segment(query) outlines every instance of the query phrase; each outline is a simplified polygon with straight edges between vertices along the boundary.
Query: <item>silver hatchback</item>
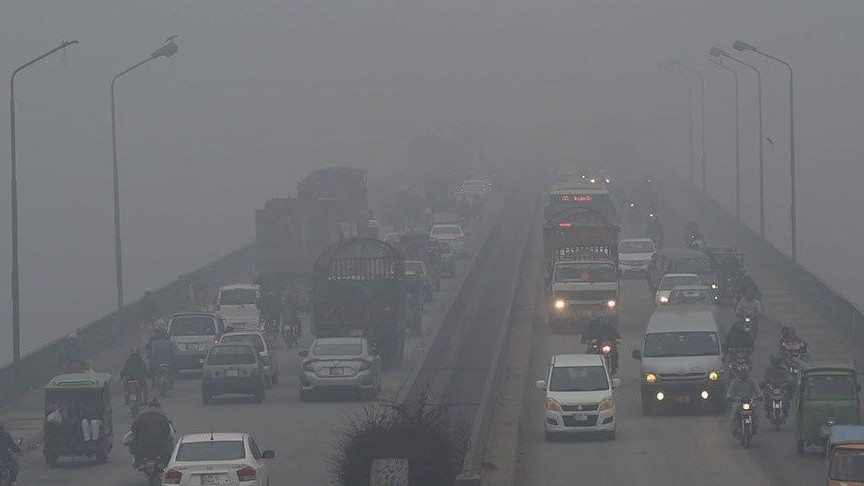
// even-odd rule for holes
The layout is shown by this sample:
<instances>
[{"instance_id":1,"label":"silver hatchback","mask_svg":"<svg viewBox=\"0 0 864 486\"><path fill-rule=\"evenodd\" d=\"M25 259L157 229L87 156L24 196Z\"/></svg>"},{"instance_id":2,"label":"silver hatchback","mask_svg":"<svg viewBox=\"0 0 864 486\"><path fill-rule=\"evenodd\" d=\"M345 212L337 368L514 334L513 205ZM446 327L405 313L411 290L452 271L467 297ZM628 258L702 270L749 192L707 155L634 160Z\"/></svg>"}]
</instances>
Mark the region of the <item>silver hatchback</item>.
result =
<instances>
[{"instance_id":1,"label":"silver hatchback","mask_svg":"<svg viewBox=\"0 0 864 486\"><path fill-rule=\"evenodd\" d=\"M300 354L303 358L299 375L301 401L307 401L313 393L327 391L357 391L374 400L381 388L381 362L377 352L371 348L367 340L361 337L337 337L335 338L320 338L313 341L308 351L301 351Z\"/></svg>"}]
</instances>

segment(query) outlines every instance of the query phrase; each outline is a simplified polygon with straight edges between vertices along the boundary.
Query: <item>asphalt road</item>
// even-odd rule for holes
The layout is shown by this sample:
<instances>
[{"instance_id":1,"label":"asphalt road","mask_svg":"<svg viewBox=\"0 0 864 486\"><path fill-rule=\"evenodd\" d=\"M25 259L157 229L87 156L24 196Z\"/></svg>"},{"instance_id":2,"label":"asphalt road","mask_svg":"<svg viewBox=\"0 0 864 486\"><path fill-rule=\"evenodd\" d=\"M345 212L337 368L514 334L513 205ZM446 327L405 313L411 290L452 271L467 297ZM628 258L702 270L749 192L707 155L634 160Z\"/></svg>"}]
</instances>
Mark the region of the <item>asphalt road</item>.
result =
<instances>
[{"instance_id":1,"label":"asphalt road","mask_svg":"<svg viewBox=\"0 0 864 486\"><path fill-rule=\"evenodd\" d=\"M640 365L629 356L633 348L637 348L653 306L646 282L634 279L622 281L620 333L622 337L620 376L623 385L615 392L617 409L618 437L613 441L590 437L546 443L543 432L543 393L533 389L533 381L545 377L549 357L556 353L584 353L584 345L579 344L580 334L557 334L549 329L543 316L535 320L530 373L521 417L519 455L516 485L552 485L580 483L667 485L703 484L708 485L748 484L757 485L810 485L823 483L824 460L820 450L810 448L803 458L796 453L792 416L779 433L765 427L767 421L760 417L762 427L749 450L743 449L730 435L726 415L680 411L650 416L642 415L639 403ZM780 323L793 324L809 344L813 359L850 358L861 364L864 355L847 336L828 323L807 297L799 294L773 272L748 255L748 268L760 284L768 320L761 325L755 355L754 378L760 381L769 355L778 348ZM681 245L684 220L698 220L711 244L734 243L734 233L728 228L718 227L699 212L698 206L676 194L667 192L669 203L663 213L669 245ZM733 310L725 305L721 310L723 325L731 324ZM626 227L622 234L640 235L642 228Z\"/></svg>"}]
</instances>

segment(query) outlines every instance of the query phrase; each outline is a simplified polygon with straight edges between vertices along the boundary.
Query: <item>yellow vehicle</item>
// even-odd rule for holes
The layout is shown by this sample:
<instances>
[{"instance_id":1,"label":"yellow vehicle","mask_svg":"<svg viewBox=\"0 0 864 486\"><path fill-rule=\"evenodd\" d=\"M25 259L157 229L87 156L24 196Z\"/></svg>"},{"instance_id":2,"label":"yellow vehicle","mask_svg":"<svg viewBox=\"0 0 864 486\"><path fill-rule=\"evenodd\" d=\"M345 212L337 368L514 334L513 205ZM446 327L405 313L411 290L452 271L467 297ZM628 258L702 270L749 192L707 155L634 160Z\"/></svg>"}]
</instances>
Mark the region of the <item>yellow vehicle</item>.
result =
<instances>
[{"instance_id":1,"label":"yellow vehicle","mask_svg":"<svg viewBox=\"0 0 864 486\"><path fill-rule=\"evenodd\" d=\"M826 449L826 460L825 473L827 486L864 486L864 426L856 425L836 425L831 428Z\"/></svg>"}]
</instances>

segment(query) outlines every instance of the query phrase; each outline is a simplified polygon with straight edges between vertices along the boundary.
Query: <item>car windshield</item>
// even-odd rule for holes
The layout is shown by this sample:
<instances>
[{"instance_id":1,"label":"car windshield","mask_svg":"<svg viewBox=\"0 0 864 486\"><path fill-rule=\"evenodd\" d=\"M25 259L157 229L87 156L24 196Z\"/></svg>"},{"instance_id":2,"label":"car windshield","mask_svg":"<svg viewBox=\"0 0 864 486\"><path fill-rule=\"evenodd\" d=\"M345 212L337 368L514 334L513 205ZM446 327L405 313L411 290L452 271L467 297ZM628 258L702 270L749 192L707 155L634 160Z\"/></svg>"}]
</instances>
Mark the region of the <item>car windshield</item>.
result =
<instances>
[{"instance_id":1,"label":"car windshield","mask_svg":"<svg viewBox=\"0 0 864 486\"><path fill-rule=\"evenodd\" d=\"M209 353L207 359L207 364L216 366L225 365L247 365L256 363L256 355L252 348L248 346L235 346L215 346Z\"/></svg>"},{"instance_id":2,"label":"car windshield","mask_svg":"<svg viewBox=\"0 0 864 486\"><path fill-rule=\"evenodd\" d=\"M316 356L357 356L361 354L363 346L360 342L348 343L328 343L317 343L314 345L312 354Z\"/></svg>"},{"instance_id":3,"label":"car windshield","mask_svg":"<svg viewBox=\"0 0 864 486\"><path fill-rule=\"evenodd\" d=\"M432 228L431 235L437 235L435 236L446 235L458 235L462 233L462 231L460 227L456 225L437 225Z\"/></svg>"},{"instance_id":4,"label":"car windshield","mask_svg":"<svg viewBox=\"0 0 864 486\"><path fill-rule=\"evenodd\" d=\"M549 386L549 391L560 392L587 391L596 391L609 389L608 377L603 366L579 366L557 367L557 366L552 369Z\"/></svg>"},{"instance_id":5,"label":"car windshield","mask_svg":"<svg viewBox=\"0 0 864 486\"><path fill-rule=\"evenodd\" d=\"M619 253L650 253L655 251L654 245L651 241L645 240L634 240L630 241L622 241L619 247Z\"/></svg>"},{"instance_id":6,"label":"car windshield","mask_svg":"<svg viewBox=\"0 0 864 486\"><path fill-rule=\"evenodd\" d=\"M695 356L705 356L718 355L720 352L718 335L714 332L697 332L653 333L646 335L644 353L644 357L672 357Z\"/></svg>"},{"instance_id":7,"label":"car windshield","mask_svg":"<svg viewBox=\"0 0 864 486\"><path fill-rule=\"evenodd\" d=\"M665 275L661 281L658 287L659 290L670 290L675 287L689 285L699 285L700 283L699 277L695 275L687 276L675 276Z\"/></svg>"},{"instance_id":8,"label":"car windshield","mask_svg":"<svg viewBox=\"0 0 864 486\"><path fill-rule=\"evenodd\" d=\"M258 353L265 351L264 343L260 334L241 334L237 335L231 335L223 336L220 343L243 343L251 345Z\"/></svg>"},{"instance_id":9,"label":"car windshield","mask_svg":"<svg viewBox=\"0 0 864 486\"><path fill-rule=\"evenodd\" d=\"M670 294L668 301L669 304L713 304L713 300L710 293L706 290L687 290L673 289Z\"/></svg>"},{"instance_id":10,"label":"car windshield","mask_svg":"<svg viewBox=\"0 0 864 486\"><path fill-rule=\"evenodd\" d=\"M829 474L830 479L839 481L860 482L864 482L864 450L856 449L837 449L832 456Z\"/></svg>"},{"instance_id":11,"label":"car windshield","mask_svg":"<svg viewBox=\"0 0 864 486\"><path fill-rule=\"evenodd\" d=\"M188 442L181 443L176 454L176 461L181 462L224 461L244 459L246 456L244 444L242 440L221 441L218 440L214 441Z\"/></svg>"},{"instance_id":12,"label":"car windshield","mask_svg":"<svg viewBox=\"0 0 864 486\"><path fill-rule=\"evenodd\" d=\"M257 293L255 289L241 288L235 289L225 289L221 290L219 298L219 305L243 305L254 304L256 301Z\"/></svg>"},{"instance_id":13,"label":"car windshield","mask_svg":"<svg viewBox=\"0 0 864 486\"><path fill-rule=\"evenodd\" d=\"M211 336L216 334L214 318L205 316L198 316L194 317L181 317L172 319L169 325L169 334L172 336L195 336L206 335Z\"/></svg>"},{"instance_id":14,"label":"car windshield","mask_svg":"<svg viewBox=\"0 0 864 486\"><path fill-rule=\"evenodd\" d=\"M707 257L704 258L688 258L676 260L674 265L675 271L683 273L703 273L712 271L710 261Z\"/></svg>"},{"instance_id":15,"label":"car windshield","mask_svg":"<svg viewBox=\"0 0 864 486\"><path fill-rule=\"evenodd\" d=\"M838 375L811 375L806 378L803 389L804 396L810 400L856 400L857 398L855 381L851 375L843 374Z\"/></svg>"},{"instance_id":16,"label":"car windshield","mask_svg":"<svg viewBox=\"0 0 864 486\"><path fill-rule=\"evenodd\" d=\"M617 273L611 264L584 263L568 263L562 264L560 263L555 267L554 276L554 282L609 282L616 281L618 277Z\"/></svg>"}]
</instances>

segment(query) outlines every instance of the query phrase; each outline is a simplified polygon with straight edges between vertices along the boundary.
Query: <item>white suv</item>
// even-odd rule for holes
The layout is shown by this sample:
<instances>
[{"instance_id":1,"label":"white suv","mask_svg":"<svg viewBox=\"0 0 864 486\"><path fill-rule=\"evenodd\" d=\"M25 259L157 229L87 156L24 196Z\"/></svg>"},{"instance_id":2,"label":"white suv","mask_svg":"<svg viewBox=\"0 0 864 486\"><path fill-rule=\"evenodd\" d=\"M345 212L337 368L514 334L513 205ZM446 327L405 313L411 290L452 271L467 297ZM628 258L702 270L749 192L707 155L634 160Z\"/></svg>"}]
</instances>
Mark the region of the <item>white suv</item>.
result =
<instances>
[{"instance_id":1,"label":"white suv","mask_svg":"<svg viewBox=\"0 0 864 486\"><path fill-rule=\"evenodd\" d=\"M616 430L613 390L620 384L619 378L610 378L603 356L592 354L563 354L552 356L547 379L536 382L537 388L545 392L545 433L548 441L558 434L603 433L608 439L614 439Z\"/></svg>"}]
</instances>

